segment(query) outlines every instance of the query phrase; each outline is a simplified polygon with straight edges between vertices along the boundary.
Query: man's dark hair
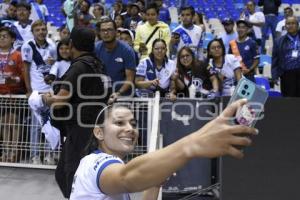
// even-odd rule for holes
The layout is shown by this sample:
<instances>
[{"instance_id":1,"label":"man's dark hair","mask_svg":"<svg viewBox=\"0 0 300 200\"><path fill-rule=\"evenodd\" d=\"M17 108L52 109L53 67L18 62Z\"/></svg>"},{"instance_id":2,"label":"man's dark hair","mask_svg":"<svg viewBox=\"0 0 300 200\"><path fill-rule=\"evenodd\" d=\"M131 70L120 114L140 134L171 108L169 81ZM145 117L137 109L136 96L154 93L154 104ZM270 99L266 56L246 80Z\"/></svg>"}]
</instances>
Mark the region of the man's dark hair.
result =
<instances>
[{"instance_id":1,"label":"man's dark hair","mask_svg":"<svg viewBox=\"0 0 300 200\"><path fill-rule=\"evenodd\" d=\"M249 0L248 3L250 2L251 3L255 6L256 6L256 2L253 0Z\"/></svg>"},{"instance_id":2,"label":"man's dark hair","mask_svg":"<svg viewBox=\"0 0 300 200\"><path fill-rule=\"evenodd\" d=\"M16 1L11 1L10 4L11 5L15 7L17 7L18 2Z\"/></svg>"},{"instance_id":3,"label":"man's dark hair","mask_svg":"<svg viewBox=\"0 0 300 200\"><path fill-rule=\"evenodd\" d=\"M91 6L91 5L90 1L86 0L81 1L84 2L86 2L88 6L89 9Z\"/></svg>"},{"instance_id":4,"label":"man's dark hair","mask_svg":"<svg viewBox=\"0 0 300 200\"><path fill-rule=\"evenodd\" d=\"M18 3L16 7L18 8L23 7L29 11L31 11L31 5L27 3L23 2L19 2L21 3Z\"/></svg>"},{"instance_id":5,"label":"man's dark hair","mask_svg":"<svg viewBox=\"0 0 300 200\"><path fill-rule=\"evenodd\" d=\"M146 8L146 12L150 9L154 9L158 15L159 13L159 9L156 3L152 3L148 4L148 6Z\"/></svg>"},{"instance_id":6,"label":"man's dark hair","mask_svg":"<svg viewBox=\"0 0 300 200\"><path fill-rule=\"evenodd\" d=\"M180 13L182 13L182 11L189 10L190 10L192 15L194 16L195 15L195 11L194 7L190 6L185 6L180 8Z\"/></svg>"},{"instance_id":7,"label":"man's dark hair","mask_svg":"<svg viewBox=\"0 0 300 200\"><path fill-rule=\"evenodd\" d=\"M95 33L94 30L88 28L80 27L74 27L70 35L70 39L71 43L77 50L82 51L93 52L94 50L95 37Z\"/></svg>"},{"instance_id":8,"label":"man's dark hair","mask_svg":"<svg viewBox=\"0 0 300 200\"><path fill-rule=\"evenodd\" d=\"M287 7L283 9L285 10L283 11L290 10L293 12L293 9L291 7Z\"/></svg>"},{"instance_id":9,"label":"man's dark hair","mask_svg":"<svg viewBox=\"0 0 300 200\"><path fill-rule=\"evenodd\" d=\"M8 27L2 26L4 27L0 27L0 32L5 31L13 38L16 39L16 34L13 30Z\"/></svg>"},{"instance_id":10,"label":"man's dark hair","mask_svg":"<svg viewBox=\"0 0 300 200\"><path fill-rule=\"evenodd\" d=\"M100 20L100 21L96 23L96 27L98 31L100 31L101 25L104 23L113 23L113 26L115 30L117 29L117 25L116 25L115 21L108 17L106 18L104 18Z\"/></svg>"}]
</instances>

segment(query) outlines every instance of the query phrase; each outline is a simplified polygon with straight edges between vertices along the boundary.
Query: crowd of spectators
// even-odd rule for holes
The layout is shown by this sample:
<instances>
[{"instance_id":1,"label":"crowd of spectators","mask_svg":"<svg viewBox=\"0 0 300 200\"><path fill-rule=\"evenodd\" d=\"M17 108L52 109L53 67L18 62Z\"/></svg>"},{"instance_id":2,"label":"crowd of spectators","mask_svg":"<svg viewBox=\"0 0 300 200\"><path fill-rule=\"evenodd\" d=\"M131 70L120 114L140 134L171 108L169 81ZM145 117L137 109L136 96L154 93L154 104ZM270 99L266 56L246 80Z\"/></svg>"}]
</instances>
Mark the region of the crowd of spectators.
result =
<instances>
[{"instance_id":1,"label":"crowd of spectators","mask_svg":"<svg viewBox=\"0 0 300 200\"><path fill-rule=\"evenodd\" d=\"M300 42L299 21L293 15L293 10L290 6L284 9L285 18L277 24L278 9L281 4L281 0L269 1L257 1L249 0L245 6L239 20L235 21L231 18L221 19L225 30L221 36L210 41L206 48L203 44L207 28L203 22L204 15L196 12L192 6L184 6L179 9L180 24L174 29L170 29L171 18L168 8L164 5L162 0L155 0L146 4L143 0L138 0L125 5L120 1L116 0L110 13L105 6L96 1L92 2L88 0L77 0L73 4L68 0L62 3L62 10L66 17L66 24L58 28L60 38L56 42L47 37L47 24L49 12L42 0L37 0L30 3L26 1L6 1L1 4L0 15L1 19L0 38L0 94L25 94L29 97L33 90L43 93L51 92L51 83L56 80L61 80L64 74L68 72L71 61L70 53L69 36L74 26L93 30L96 34L95 47L95 56L102 62L105 74L109 76L116 85L110 99L114 100L120 96L151 97L158 90L163 97L168 97L174 100L179 97L192 97L213 98L217 96L230 96L242 75L255 82L254 76L257 72L260 54L265 53L265 42L268 37L268 28L271 28L274 46L272 64L273 80L276 84L281 77L281 88L283 96L300 96ZM31 128L30 135L31 144L36 144L39 139L37 128ZM36 154L35 146L31 145L31 156L33 164L40 163L40 158ZM33 114L31 124L35 127L37 123ZM256 7L257 3L264 8L262 12ZM16 141L18 136L14 136L11 140Z\"/></svg>"}]
</instances>

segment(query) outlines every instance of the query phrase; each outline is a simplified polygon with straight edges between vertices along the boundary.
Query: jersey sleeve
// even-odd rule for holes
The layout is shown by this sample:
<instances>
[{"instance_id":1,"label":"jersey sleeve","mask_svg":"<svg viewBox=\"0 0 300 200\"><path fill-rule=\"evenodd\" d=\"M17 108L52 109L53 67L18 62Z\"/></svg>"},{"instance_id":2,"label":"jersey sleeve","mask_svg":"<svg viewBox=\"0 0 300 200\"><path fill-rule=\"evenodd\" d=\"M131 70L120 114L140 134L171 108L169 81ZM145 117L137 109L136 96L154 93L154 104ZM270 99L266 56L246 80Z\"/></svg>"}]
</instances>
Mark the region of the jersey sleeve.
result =
<instances>
[{"instance_id":1,"label":"jersey sleeve","mask_svg":"<svg viewBox=\"0 0 300 200\"><path fill-rule=\"evenodd\" d=\"M136 76L145 77L146 77L146 73L147 67L146 60L142 60L142 62L141 60L138 66L137 65Z\"/></svg>"},{"instance_id":2,"label":"jersey sleeve","mask_svg":"<svg viewBox=\"0 0 300 200\"><path fill-rule=\"evenodd\" d=\"M57 77L58 76L58 72L59 64L58 62L55 62L51 67L49 74L55 75Z\"/></svg>"},{"instance_id":3,"label":"jersey sleeve","mask_svg":"<svg viewBox=\"0 0 300 200\"><path fill-rule=\"evenodd\" d=\"M234 71L242 66L240 66L240 61L233 55L231 56L230 57L230 61L231 65L230 65L233 71Z\"/></svg>"},{"instance_id":4,"label":"jersey sleeve","mask_svg":"<svg viewBox=\"0 0 300 200\"><path fill-rule=\"evenodd\" d=\"M113 164L123 164L123 161L119 158L115 156L107 154L101 153L102 154L96 161L94 165L92 171L93 169L93 177L95 177L94 182L95 180L96 184L101 192L104 193L101 190L100 183L99 181L102 174L105 169L109 166Z\"/></svg>"},{"instance_id":5,"label":"jersey sleeve","mask_svg":"<svg viewBox=\"0 0 300 200\"><path fill-rule=\"evenodd\" d=\"M28 43L24 43L21 48L22 61L23 60L25 62L31 63L33 60L33 51L31 47L30 47Z\"/></svg>"}]
</instances>

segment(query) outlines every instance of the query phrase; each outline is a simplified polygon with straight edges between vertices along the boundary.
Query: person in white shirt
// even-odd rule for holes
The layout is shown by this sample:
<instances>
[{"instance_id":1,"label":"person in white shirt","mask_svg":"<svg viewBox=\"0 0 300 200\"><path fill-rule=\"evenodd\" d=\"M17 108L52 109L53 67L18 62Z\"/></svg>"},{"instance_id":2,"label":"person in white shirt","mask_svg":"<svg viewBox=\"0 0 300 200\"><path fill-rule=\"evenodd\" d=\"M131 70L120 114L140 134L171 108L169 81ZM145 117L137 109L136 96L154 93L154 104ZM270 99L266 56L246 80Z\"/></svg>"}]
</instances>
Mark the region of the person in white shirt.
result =
<instances>
[{"instance_id":1,"label":"person in white shirt","mask_svg":"<svg viewBox=\"0 0 300 200\"><path fill-rule=\"evenodd\" d=\"M130 200L129 193L144 191L142 200L152 200L157 199L160 185L175 172L185 166L188 162L194 158L213 158L228 155L237 158L243 158L243 152L240 147L249 146L251 143L250 135L257 135L258 131L254 128L247 127L242 125L236 126L230 125L228 119L234 117L237 110L247 102L246 100L240 100L233 103L229 106L216 118L200 129L194 132L162 149L136 157L125 164L122 160L125 156L133 151L138 140L139 134L137 127L137 123L133 113L128 107L118 104L111 105L106 107L99 112L91 137L90 142L85 152L86 156L82 158L73 179L72 190L69 200Z\"/></svg>"},{"instance_id":2,"label":"person in white shirt","mask_svg":"<svg viewBox=\"0 0 300 200\"><path fill-rule=\"evenodd\" d=\"M19 37L16 41L14 45L16 48L20 48L24 42L26 42L32 39L33 39L33 35L31 31L31 26L33 22L33 21L29 19L30 14L31 12L31 8L30 4L24 3L20 3L18 4L17 5L17 21L13 24L15 27L18 33L17 34Z\"/></svg>"},{"instance_id":3,"label":"person in white shirt","mask_svg":"<svg viewBox=\"0 0 300 200\"><path fill-rule=\"evenodd\" d=\"M34 21L38 20L42 20L46 22L48 21L49 12L47 7L44 3L43 5L43 0L36 0L36 2L32 2L31 5L32 9L31 7L31 12L30 19Z\"/></svg>"},{"instance_id":4,"label":"person in white shirt","mask_svg":"<svg viewBox=\"0 0 300 200\"><path fill-rule=\"evenodd\" d=\"M57 44L57 59L53 65L52 65L48 75L45 76L45 81L47 84L51 84L53 81L57 80L61 80L63 76L69 68L71 63L70 51L69 44L70 40L67 38L66 38L62 40Z\"/></svg>"},{"instance_id":5,"label":"person in white shirt","mask_svg":"<svg viewBox=\"0 0 300 200\"><path fill-rule=\"evenodd\" d=\"M234 55L230 54L225 54L225 47L221 39L214 39L208 43L208 53L207 58L209 62L208 68L211 75L216 75L219 82L219 88L221 96L231 96L235 86L242 76L242 74L240 62Z\"/></svg>"},{"instance_id":6,"label":"person in white shirt","mask_svg":"<svg viewBox=\"0 0 300 200\"><path fill-rule=\"evenodd\" d=\"M263 13L264 12L256 11L256 5L255 1L251 0L247 2L246 7L247 11L242 14L241 19L245 19L251 26L252 24L252 30L248 30L252 32L252 36L250 32L250 34L249 36L253 38L257 43L260 47L261 46L262 38L262 28L265 23L265 17ZM253 34L254 32L254 36Z\"/></svg>"},{"instance_id":7,"label":"person in white shirt","mask_svg":"<svg viewBox=\"0 0 300 200\"><path fill-rule=\"evenodd\" d=\"M137 96L146 96L150 97L154 95L155 91L159 91L162 97L169 93L170 87L175 84L172 79L173 74L174 75L176 68L174 61L168 59L166 54L167 52L167 45L163 39L159 39L159 38L154 40L152 47L152 50L148 58L142 59L137 67L136 73L135 84L137 88Z\"/></svg>"},{"instance_id":8,"label":"person in white shirt","mask_svg":"<svg viewBox=\"0 0 300 200\"><path fill-rule=\"evenodd\" d=\"M284 8L284 19L278 22L277 26L276 27L276 38L280 38L278 37L285 35L287 32L285 27L285 23L287 18L293 16L294 14L293 9L291 7L288 7Z\"/></svg>"},{"instance_id":9,"label":"person in white shirt","mask_svg":"<svg viewBox=\"0 0 300 200\"><path fill-rule=\"evenodd\" d=\"M195 11L193 7L191 6L187 6L189 7L182 7L180 12L182 23L182 24L177 27L171 32L176 33L181 37L175 37L177 36L173 33L171 38L170 45L170 52L174 52L176 57L177 52L184 46L187 46L191 48L195 54L198 59L198 54L198 53L201 47L201 40L203 40L202 35L203 31L201 27L197 25L193 24L193 19L195 15ZM199 56L201 58L204 56L200 55Z\"/></svg>"},{"instance_id":10,"label":"person in white shirt","mask_svg":"<svg viewBox=\"0 0 300 200\"><path fill-rule=\"evenodd\" d=\"M10 0L5 0L1 3L0 4L0 18L4 17L6 15L6 11L8 8L10 4Z\"/></svg>"},{"instance_id":11,"label":"person in white shirt","mask_svg":"<svg viewBox=\"0 0 300 200\"><path fill-rule=\"evenodd\" d=\"M22 59L24 62L24 76L25 84L27 91L27 96L31 95L32 91L37 91L40 93L45 93L50 92L51 86L45 83L44 78L49 72L51 67L54 63L57 57L56 48L55 44L50 40L46 40L47 32L47 26L42 20L38 20L32 24L31 29L35 39L27 41L23 44L21 49ZM30 132L30 137L31 147L30 145L32 164L40 164L40 156L38 150L38 145L40 138L40 134L38 121L34 115L32 115L32 124ZM52 159L50 163L50 157L47 157L49 163L54 164Z\"/></svg>"}]
</instances>

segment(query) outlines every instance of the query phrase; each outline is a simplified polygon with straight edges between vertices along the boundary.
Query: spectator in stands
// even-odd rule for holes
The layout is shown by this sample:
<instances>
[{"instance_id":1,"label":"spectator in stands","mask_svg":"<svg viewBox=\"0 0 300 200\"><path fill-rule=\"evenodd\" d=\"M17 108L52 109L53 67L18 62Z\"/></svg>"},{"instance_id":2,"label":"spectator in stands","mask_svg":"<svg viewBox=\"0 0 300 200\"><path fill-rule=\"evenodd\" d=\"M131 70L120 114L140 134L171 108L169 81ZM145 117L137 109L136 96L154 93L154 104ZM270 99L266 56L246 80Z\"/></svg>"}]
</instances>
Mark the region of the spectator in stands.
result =
<instances>
[{"instance_id":1,"label":"spectator in stands","mask_svg":"<svg viewBox=\"0 0 300 200\"><path fill-rule=\"evenodd\" d=\"M145 9L145 1L143 0L136 0L136 3L139 5L140 11Z\"/></svg>"},{"instance_id":2,"label":"spectator in stands","mask_svg":"<svg viewBox=\"0 0 300 200\"><path fill-rule=\"evenodd\" d=\"M175 72L176 68L175 62L167 58L167 43L162 39L158 38L154 40L152 45L152 49L150 54L148 58L142 59L137 67L136 77L135 80L135 84L138 89L137 92L137 96L143 96L152 97L156 91L159 91L162 97L166 96L170 91L170 87L174 88L175 81L172 78Z\"/></svg>"},{"instance_id":3,"label":"spectator in stands","mask_svg":"<svg viewBox=\"0 0 300 200\"><path fill-rule=\"evenodd\" d=\"M6 21L9 21L9 25L10 24L14 23L17 19L16 15L17 11L17 2L13 1L9 4L9 5L7 9L5 10L5 14L0 18L1 22L0 26L5 26Z\"/></svg>"},{"instance_id":4,"label":"spectator in stands","mask_svg":"<svg viewBox=\"0 0 300 200\"><path fill-rule=\"evenodd\" d=\"M203 14L199 12L195 12L194 19L193 17L193 22L194 24L199 26L201 27L203 32L205 32L206 28L203 20Z\"/></svg>"},{"instance_id":5,"label":"spectator in stands","mask_svg":"<svg viewBox=\"0 0 300 200\"><path fill-rule=\"evenodd\" d=\"M126 28L130 30L135 32L136 28L138 24L138 22L142 20L141 16L139 14L139 5L135 3L133 4L131 4L130 9L131 7L130 11L130 15L131 14L129 18L125 19L124 26Z\"/></svg>"},{"instance_id":6,"label":"spectator in stands","mask_svg":"<svg viewBox=\"0 0 300 200\"><path fill-rule=\"evenodd\" d=\"M285 35L287 32L285 28L286 27L285 24L287 18L292 16L294 15L293 10L291 7L288 7L284 8L284 19L278 22L277 26L276 27L276 35L278 39L281 36Z\"/></svg>"},{"instance_id":7,"label":"spectator in stands","mask_svg":"<svg viewBox=\"0 0 300 200\"><path fill-rule=\"evenodd\" d=\"M181 7L180 12L182 24L177 27L172 31L180 36L177 40L175 35L173 33L172 35L170 43L170 52L174 52L173 50L174 48L176 53L184 46L189 46L193 51L197 59L202 58L203 58L203 53L204 52L200 52L201 45L203 40L202 35L203 31L201 27L193 24L193 19L195 15L195 11L193 7L191 6L187 6L189 7Z\"/></svg>"},{"instance_id":8,"label":"spectator in stands","mask_svg":"<svg viewBox=\"0 0 300 200\"><path fill-rule=\"evenodd\" d=\"M119 33L120 31L120 36L119 38L120 40L125 42L130 46L133 48L134 35L133 32L128 29L119 28L118 31ZM135 60L136 66L139 62L139 57L138 52L134 51L135 55Z\"/></svg>"},{"instance_id":9,"label":"spectator in stands","mask_svg":"<svg viewBox=\"0 0 300 200\"><path fill-rule=\"evenodd\" d=\"M7 27L0 27L0 65L1 69L0 74L0 95L15 94L25 94L26 90L24 85L23 72L23 64L20 52L13 49L13 44L16 38L16 34L12 30ZM16 110L15 106L13 105L9 109L5 108L1 108L1 112L0 117L1 118L0 137L3 141L1 150L2 152L2 156L0 159L1 162L16 162L18 159L17 143L19 139L20 135L20 131L18 126L19 120L20 110Z\"/></svg>"},{"instance_id":10,"label":"spectator in stands","mask_svg":"<svg viewBox=\"0 0 300 200\"><path fill-rule=\"evenodd\" d=\"M88 0L85 0L81 1L80 5L80 9L78 13L77 14L78 26L87 27L89 27L91 23L91 21L93 18L93 16L89 14L89 10L91 5L89 1Z\"/></svg>"},{"instance_id":11,"label":"spectator in stands","mask_svg":"<svg viewBox=\"0 0 300 200\"><path fill-rule=\"evenodd\" d=\"M234 30L234 23L233 19L229 18L226 18L222 20L222 23L224 27L225 31L221 36L221 38L225 47L226 51L227 54L229 50L230 41L233 40L237 39L237 34Z\"/></svg>"},{"instance_id":12,"label":"spectator in stands","mask_svg":"<svg viewBox=\"0 0 300 200\"><path fill-rule=\"evenodd\" d=\"M233 118L237 110L247 102L244 100L239 100L228 107L222 112L220 116L207 124L202 128L170 145L154 152L137 157L125 164L121 159L133 151L137 143L139 134L137 128L137 123L134 117L134 113L128 108L124 106L118 105L107 107L99 113L99 118L93 132L87 151L86 156L82 159L74 177L73 189L71 195L70 200L88 199L130 199L128 192L138 192L150 188L146 194L151 196L143 196L143 199L152 200L157 199L157 195L154 197L153 193L158 194L159 188L158 186L174 173L188 163L191 159L200 157L211 158L228 155L237 158L243 158L243 153L240 146L249 146L252 140L244 136L257 135L257 130L244 126L231 126L228 119Z\"/></svg>"},{"instance_id":13,"label":"spectator in stands","mask_svg":"<svg viewBox=\"0 0 300 200\"><path fill-rule=\"evenodd\" d=\"M126 9L124 12L122 9L121 15L123 16L124 20L124 21L128 19L129 17L130 19L131 13L131 7L133 3L129 2L127 4L123 4L122 8L123 6L123 8L126 7Z\"/></svg>"},{"instance_id":14,"label":"spectator in stands","mask_svg":"<svg viewBox=\"0 0 300 200\"><path fill-rule=\"evenodd\" d=\"M73 109L73 112L70 119L63 121L61 129L61 134L66 136L66 138L55 173L56 180L65 198L69 198L71 193L73 177L78 166L85 146L87 145L97 114L103 105L107 100L108 88L104 87L107 85L108 78L103 73L103 68L100 61L93 54L94 49L95 35L93 30L86 28L74 27L70 37L71 41L70 46L71 56L73 60L69 69L63 77L63 81L70 84L62 84L55 95L46 94L42 96L44 104L51 106L54 103L59 103L61 104L56 106L52 109L59 111L63 114L70 112L69 106ZM93 78L93 75L101 75L101 77L97 76ZM60 105L63 103L70 106ZM78 109L82 104L82 109Z\"/></svg>"},{"instance_id":15,"label":"spectator in stands","mask_svg":"<svg viewBox=\"0 0 300 200\"><path fill-rule=\"evenodd\" d=\"M104 66L104 70L107 75L110 76L114 84L114 92L111 96L112 101L121 95L127 96L132 94L132 87L135 75L135 67L136 67L134 51L129 45L116 39L117 32L116 25L114 21L110 19L106 19L99 23L99 29L102 41L97 42L95 48L96 56L103 62Z\"/></svg>"},{"instance_id":16,"label":"spectator in stands","mask_svg":"<svg viewBox=\"0 0 300 200\"><path fill-rule=\"evenodd\" d=\"M144 10L140 10L139 14L141 17L141 21L138 22L138 26L141 25L145 24L147 20L146 12L145 9Z\"/></svg>"},{"instance_id":17,"label":"spectator in stands","mask_svg":"<svg viewBox=\"0 0 300 200\"><path fill-rule=\"evenodd\" d=\"M207 68L207 63L202 61L197 60L194 53L190 47L184 46L179 50L177 58L177 71L174 78L176 84L176 88L175 92L179 93L183 93L183 96L187 97L191 97L189 93L189 88L194 87L195 91L195 97L200 97L205 94L207 95L212 88L211 96L215 96L219 91L219 87L217 78L215 74L210 74ZM171 92L174 94L174 91Z\"/></svg>"},{"instance_id":18,"label":"spectator in stands","mask_svg":"<svg viewBox=\"0 0 300 200\"><path fill-rule=\"evenodd\" d=\"M113 10L110 15L111 19L115 20L116 15L121 15L123 7L122 3L123 2L118 0L116 1L115 2L113 8Z\"/></svg>"},{"instance_id":19,"label":"spectator in stands","mask_svg":"<svg viewBox=\"0 0 300 200\"><path fill-rule=\"evenodd\" d=\"M35 38L24 43L21 50L22 56L24 63L24 78L28 97L33 91L37 91L40 93L46 93L50 91L51 87L44 82L44 78L49 72L51 67L54 63L57 57L55 44L50 40L46 40L47 34L47 27L45 23L41 20L37 20L31 25L31 30ZM30 144L31 142L30 151L31 149L30 155L33 164L41 164L40 157L38 150L38 145L40 142L40 134L41 134L38 121L34 114L32 114L32 118L30 134ZM50 154L45 157L44 161L50 164L54 164L54 161Z\"/></svg>"},{"instance_id":20,"label":"spectator in stands","mask_svg":"<svg viewBox=\"0 0 300 200\"><path fill-rule=\"evenodd\" d=\"M208 67L211 75L212 74L216 74L217 78L218 78L219 84L220 95L225 96L231 96L234 90L234 87L239 80L241 79L242 75L242 73L240 67L240 63L238 59L233 55L229 54L225 54L225 47L221 39L214 39L208 43L208 54L207 56L209 65Z\"/></svg>"},{"instance_id":21,"label":"spectator in stands","mask_svg":"<svg viewBox=\"0 0 300 200\"><path fill-rule=\"evenodd\" d=\"M3 0L2 4L1 2L0 5L0 18L4 17L6 15L7 11L6 11L8 8L11 2L10 0Z\"/></svg>"},{"instance_id":22,"label":"spectator in stands","mask_svg":"<svg viewBox=\"0 0 300 200\"><path fill-rule=\"evenodd\" d=\"M62 77L66 72L69 69L71 62L70 52L69 43L70 42L68 38L66 38L58 42L57 49L57 59L53 65L52 65L48 75L46 75L44 79L47 84L51 84L53 81L58 80L62 80Z\"/></svg>"},{"instance_id":23,"label":"spectator in stands","mask_svg":"<svg viewBox=\"0 0 300 200\"><path fill-rule=\"evenodd\" d=\"M243 75L250 80L254 82L255 82L255 78L254 77L257 67L259 63L259 55L258 51L257 44L252 38L248 37L249 27L250 29L251 25L249 25L248 21L242 20L238 20L236 23L237 26L238 38L235 40L230 41L230 45L229 54L231 54L235 55L237 59L239 59L242 72Z\"/></svg>"},{"instance_id":24,"label":"spectator in stands","mask_svg":"<svg viewBox=\"0 0 300 200\"><path fill-rule=\"evenodd\" d=\"M169 25L171 22L170 12L169 12L168 8L163 5L163 0L154 0L154 2L157 6L159 10L159 21L162 21Z\"/></svg>"},{"instance_id":25,"label":"spectator in stands","mask_svg":"<svg viewBox=\"0 0 300 200\"><path fill-rule=\"evenodd\" d=\"M281 4L281 0L275 0L269 1L271 0L259 0L258 2L258 6L263 6L263 12L265 16L265 23L262 30L262 53L264 53L266 52L265 47L265 43L269 36L268 33L269 29L271 30L273 41L275 40L276 36L276 28L278 21L278 17L277 19L278 13L278 8L279 8Z\"/></svg>"},{"instance_id":26,"label":"spectator in stands","mask_svg":"<svg viewBox=\"0 0 300 200\"><path fill-rule=\"evenodd\" d=\"M252 31L250 28L249 32L250 32L249 36L254 40L257 42L258 46L261 46L262 38L262 28L265 23L265 17L263 13L259 11L256 11L256 5L255 1L251 0L249 2L248 0L246 7L247 9L243 16L240 18L247 20L249 25L252 25Z\"/></svg>"},{"instance_id":27,"label":"spectator in stands","mask_svg":"<svg viewBox=\"0 0 300 200\"><path fill-rule=\"evenodd\" d=\"M42 20L46 22L48 21L49 13L47 6L43 3L43 0L36 0L36 2L32 2L31 5L31 13L30 18L33 22L38 20Z\"/></svg>"},{"instance_id":28,"label":"spectator in stands","mask_svg":"<svg viewBox=\"0 0 300 200\"><path fill-rule=\"evenodd\" d=\"M0 78L0 94L25 94L26 90L25 88L23 74L24 68L22 58L20 52L13 49L13 44L16 38L16 34L8 27L0 27L0 61L1 65Z\"/></svg>"},{"instance_id":29,"label":"spectator in stands","mask_svg":"<svg viewBox=\"0 0 300 200\"><path fill-rule=\"evenodd\" d=\"M68 38L70 36L70 32L65 23L64 25L63 25L58 29L60 40L62 40Z\"/></svg>"},{"instance_id":30,"label":"spectator in stands","mask_svg":"<svg viewBox=\"0 0 300 200\"><path fill-rule=\"evenodd\" d=\"M145 24L138 26L136 30L136 34L134 44L134 49L137 51L141 54L141 58L145 58L146 57L151 53L152 45L153 41L158 38L160 38L164 40L167 44L169 47L171 37L170 30L168 24L164 23L165 22L158 21L158 17L159 11L156 5L152 3L147 6L146 13L147 17L147 21Z\"/></svg>"},{"instance_id":31,"label":"spectator in stands","mask_svg":"<svg viewBox=\"0 0 300 200\"><path fill-rule=\"evenodd\" d=\"M95 25L95 24L101 20L101 17L105 15L105 11L103 6L100 4L94 4L93 8L93 12L92 10L94 17L91 22L91 23Z\"/></svg>"},{"instance_id":32,"label":"spectator in stands","mask_svg":"<svg viewBox=\"0 0 300 200\"><path fill-rule=\"evenodd\" d=\"M31 11L31 5L26 3L21 3L17 4L17 20L14 24L15 29L17 32L17 39L14 45L18 48L21 47L23 43L33 39L33 35L31 31L31 26L33 22L33 21L29 19L29 18Z\"/></svg>"},{"instance_id":33,"label":"spectator in stands","mask_svg":"<svg viewBox=\"0 0 300 200\"><path fill-rule=\"evenodd\" d=\"M114 19L117 29L120 28L124 28L124 17L122 15L118 14L116 14L115 17L115 19Z\"/></svg>"},{"instance_id":34,"label":"spectator in stands","mask_svg":"<svg viewBox=\"0 0 300 200\"><path fill-rule=\"evenodd\" d=\"M276 40L273 47L272 60L272 79L277 80L280 76L281 86L281 91L283 96L288 97L300 97L300 38L299 23L296 16L291 16L286 19L286 25L287 34L282 36Z\"/></svg>"}]
</instances>

